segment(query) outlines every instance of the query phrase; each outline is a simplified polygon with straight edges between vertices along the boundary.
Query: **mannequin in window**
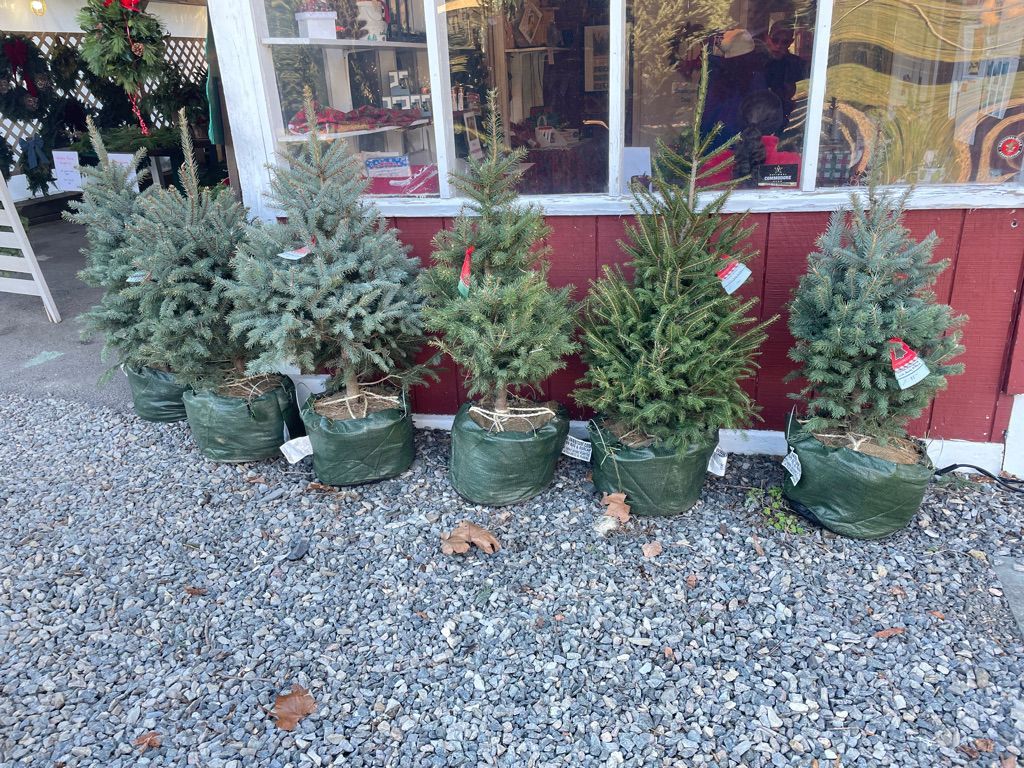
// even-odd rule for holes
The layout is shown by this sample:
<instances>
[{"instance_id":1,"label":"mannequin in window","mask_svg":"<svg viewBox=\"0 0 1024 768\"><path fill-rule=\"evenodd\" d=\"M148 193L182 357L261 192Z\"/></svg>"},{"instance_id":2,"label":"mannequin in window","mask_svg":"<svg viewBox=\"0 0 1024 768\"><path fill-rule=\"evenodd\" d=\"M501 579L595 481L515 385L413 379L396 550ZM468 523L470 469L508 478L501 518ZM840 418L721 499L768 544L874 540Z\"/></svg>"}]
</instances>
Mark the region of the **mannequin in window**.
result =
<instances>
[{"instance_id":1,"label":"mannequin in window","mask_svg":"<svg viewBox=\"0 0 1024 768\"><path fill-rule=\"evenodd\" d=\"M780 99L783 119L778 131L779 136L788 125L795 105L796 84L807 77L807 64L798 56L789 51L794 41L796 28L791 21L776 21L771 27L763 42L762 46L767 58L764 73L767 86Z\"/></svg>"},{"instance_id":2,"label":"mannequin in window","mask_svg":"<svg viewBox=\"0 0 1024 768\"><path fill-rule=\"evenodd\" d=\"M707 135L718 122L723 126L715 142L720 146L747 127L742 112L743 102L752 94L768 90L766 77L767 57L764 51L758 49L751 34L746 29L732 29L718 36L710 52L707 97L701 128Z\"/></svg>"}]
</instances>

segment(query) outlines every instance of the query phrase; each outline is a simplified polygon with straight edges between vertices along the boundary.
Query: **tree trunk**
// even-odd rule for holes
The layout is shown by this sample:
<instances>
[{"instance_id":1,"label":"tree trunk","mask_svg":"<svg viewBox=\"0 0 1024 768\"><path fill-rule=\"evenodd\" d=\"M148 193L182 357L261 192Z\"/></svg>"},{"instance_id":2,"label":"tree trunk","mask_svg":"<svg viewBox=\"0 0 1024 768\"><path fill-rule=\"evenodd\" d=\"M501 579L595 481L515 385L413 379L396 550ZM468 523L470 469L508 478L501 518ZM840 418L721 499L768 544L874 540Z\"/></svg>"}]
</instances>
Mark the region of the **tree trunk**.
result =
<instances>
[{"instance_id":1,"label":"tree trunk","mask_svg":"<svg viewBox=\"0 0 1024 768\"><path fill-rule=\"evenodd\" d=\"M500 384L497 388L494 408L497 413L508 413L508 395L506 387Z\"/></svg>"},{"instance_id":2,"label":"tree trunk","mask_svg":"<svg viewBox=\"0 0 1024 768\"><path fill-rule=\"evenodd\" d=\"M244 376L246 367L244 358L239 357L235 357L232 362L235 370L239 375Z\"/></svg>"},{"instance_id":3,"label":"tree trunk","mask_svg":"<svg viewBox=\"0 0 1024 768\"><path fill-rule=\"evenodd\" d=\"M346 380L346 395L350 397L354 397L361 394L361 388L358 381L357 374L353 372L349 374Z\"/></svg>"}]
</instances>

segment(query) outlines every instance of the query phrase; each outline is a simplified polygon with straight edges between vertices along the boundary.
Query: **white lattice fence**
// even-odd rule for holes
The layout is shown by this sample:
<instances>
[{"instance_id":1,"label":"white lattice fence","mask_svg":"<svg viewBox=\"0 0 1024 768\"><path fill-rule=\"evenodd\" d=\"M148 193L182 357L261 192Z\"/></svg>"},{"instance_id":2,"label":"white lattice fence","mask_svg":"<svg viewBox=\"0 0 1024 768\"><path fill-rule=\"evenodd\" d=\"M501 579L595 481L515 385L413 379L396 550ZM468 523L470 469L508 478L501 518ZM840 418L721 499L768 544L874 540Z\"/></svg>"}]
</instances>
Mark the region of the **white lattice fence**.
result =
<instances>
[{"instance_id":1,"label":"white lattice fence","mask_svg":"<svg viewBox=\"0 0 1024 768\"><path fill-rule=\"evenodd\" d=\"M182 38L168 37L166 41L166 60L177 65L186 81L196 83L206 70L205 42L204 38ZM16 162L20 154L19 139L31 137L39 128L39 121L15 121L0 115L0 137L12 148ZM81 45L82 33L40 33L31 35L32 41L38 46L43 56L49 59L58 42L63 42L78 50ZM71 94L58 91L59 95L69 95L79 102L89 111L101 111L104 105L87 87L80 71ZM149 115L151 123L158 128L166 124L159 116ZM156 83L148 83L143 92L149 92Z\"/></svg>"}]
</instances>

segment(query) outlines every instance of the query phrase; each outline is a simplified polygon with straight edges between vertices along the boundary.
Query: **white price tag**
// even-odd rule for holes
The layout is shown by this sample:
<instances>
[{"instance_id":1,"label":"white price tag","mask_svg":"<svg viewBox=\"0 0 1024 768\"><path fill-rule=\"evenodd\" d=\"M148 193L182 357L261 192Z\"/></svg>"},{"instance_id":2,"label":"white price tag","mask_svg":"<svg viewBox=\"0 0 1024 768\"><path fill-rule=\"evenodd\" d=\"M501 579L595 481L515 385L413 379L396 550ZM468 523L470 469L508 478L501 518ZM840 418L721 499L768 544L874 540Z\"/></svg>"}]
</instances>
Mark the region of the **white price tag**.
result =
<instances>
[{"instance_id":1,"label":"white price tag","mask_svg":"<svg viewBox=\"0 0 1024 768\"><path fill-rule=\"evenodd\" d=\"M287 442L281 445L280 449L285 458L290 464L294 464L304 458L313 454L313 449L308 435Z\"/></svg>"},{"instance_id":2,"label":"white price tag","mask_svg":"<svg viewBox=\"0 0 1024 768\"><path fill-rule=\"evenodd\" d=\"M714 451L709 461L707 471L712 474L720 477L724 477L726 473L728 454L718 445Z\"/></svg>"},{"instance_id":3,"label":"white price tag","mask_svg":"<svg viewBox=\"0 0 1024 768\"><path fill-rule=\"evenodd\" d=\"M83 182L80 170L80 160L78 152L61 150L52 152L53 162L53 170L57 185L63 191L83 191Z\"/></svg>"},{"instance_id":4,"label":"white price tag","mask_svg":"<svg viewBox=\"0 0 1024 768\"><path fill-rule=\"evenodd\" d=\"M148 276L148 271L138 271L132 273L126 278L126 282L130 284L137 284L143 282Z\"/></svg>"},{"instance_id":5,"label":"white price tag","mask_svg":"<svg viewBox=\"0 0 1024 768\"><path fill-rule=\"evenodd\" d=\"M922 358L899 338L892 338L889 343L899 345L900 349L890 348L890 354L891 362L898 385L902 389L907 389L923 380L929 375L930 371Z\"/></svg>"},{"instance_id":6,"label":"white price tag","mask_svg":"<svg viewBox=\"0 0 1024 768\"><path fill-rule=\"evenodd\" d=\"M278 256L281 258L292 261L296 261L300 260L310 253L309 247L303 247L279 253Z\"/></svg>"},{"instance_id":7,"label":"white price tag","mask_svg":"<svg viewBox=\"0 0 1024 768\"><path fill-rule=\"evenodd\" d=\"M745 265L738 262L730 262L727 266L718 272L717 275L726 293L730 295L742 286L752 274L750 269Z\"/></svg>"},{"instance_id":8,"label":"white price tag","mask_svg":"<svg viewBox=\"0 0 1024 768\"><path fill-rule=\"evenodd\" d=\"M592 444L588 441L582 440L569 435L567 438L562 453L568 456L584 461L590 461L592 453Z\"/></svg>"},{"instance_id":9,"label":"white price tag","mask_svg":"<svg viewBox=\"0 0 1024 768\"><path fill-rule=\"evenodd\" d=\"M802 468L799 456L791 449L782 462L782 466L788 471L794 486L798 484L802 476Z\"/></svg>"}]
</instances>

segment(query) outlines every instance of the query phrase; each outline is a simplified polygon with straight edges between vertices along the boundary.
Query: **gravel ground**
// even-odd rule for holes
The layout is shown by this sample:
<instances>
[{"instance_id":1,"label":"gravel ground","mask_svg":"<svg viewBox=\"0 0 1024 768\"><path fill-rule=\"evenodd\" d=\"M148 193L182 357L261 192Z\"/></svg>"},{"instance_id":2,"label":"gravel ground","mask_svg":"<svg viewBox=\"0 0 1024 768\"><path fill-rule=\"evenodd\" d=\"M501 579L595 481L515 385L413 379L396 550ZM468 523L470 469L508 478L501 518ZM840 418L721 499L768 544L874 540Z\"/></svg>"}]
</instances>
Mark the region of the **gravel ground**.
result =
<instances>
[{"instance_id":1,"label":"gravel ground","mask_svg":"<svg viewBox=\"0 0 1024 768\"><path fill-rule=\"evenodd\" d=\"M0 603L0 763L4 766L476 766L996 766L1014 766L1024 744L1024 644L986 558L1022 554L1024 503L986 487L936 487L911 530L879 543L861 543L814 531L798 536L774 530L744 504L747 486L780 485L783 475L776 461L733 457L725 479L709 478L701 505L682 518L635 521L603 538L592 529L600 511L582 463L563 459L554 488L528 503L496 511L459 500L445 481L448 435L423 431L414 468L396 480L338 493L316 489L307 464L212 465L200 457L183 425L151 426L124 412L0 396ZM464 518L486 525L504 545L496 555L443 556L438 536ZM277 728L267 712L292 683L308 688L319 707L290 734ZM143 752L131 742L149 730L160 734L162 745ZM296 537L310 540L309 553L295 562L285 558ZM664 546L662 555L645 559L640 549L654 539ZM874 634L895 626L905 630L884 640Z\"/></svg>"}]
</instances>

